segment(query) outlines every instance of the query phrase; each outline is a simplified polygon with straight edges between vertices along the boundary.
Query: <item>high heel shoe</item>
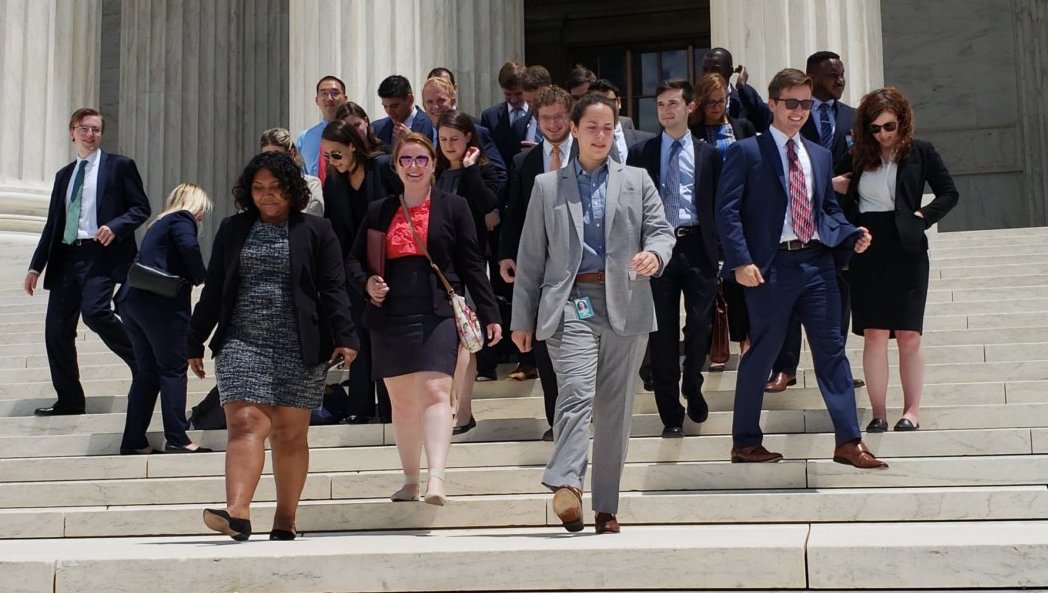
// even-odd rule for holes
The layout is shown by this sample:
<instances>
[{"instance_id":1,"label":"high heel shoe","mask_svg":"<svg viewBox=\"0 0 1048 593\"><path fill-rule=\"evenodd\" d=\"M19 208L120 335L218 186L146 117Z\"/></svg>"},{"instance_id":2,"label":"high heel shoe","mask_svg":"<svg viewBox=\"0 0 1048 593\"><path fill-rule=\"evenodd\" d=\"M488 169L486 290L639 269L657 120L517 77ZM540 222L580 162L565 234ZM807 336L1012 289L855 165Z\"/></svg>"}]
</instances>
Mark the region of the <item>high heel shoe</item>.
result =
<instances>
[{"instance_id":1,"label":"high heel shoe","mask_svg":"<svg viewBox=\"0 0 1048 593\"><path fill-rule=\"evenodd\" d=\"M391 501L396 502L417 502L419 499L419 475L409 476L405 475L405 482L402 488L395 492L391 497Z\"/></svg>"},{"instance_id":2,"label":"high heel shoe","mask_svg":"<svg viewBox=\"0 0 1048 593\"><path fill-rule=\"evenodd\" d=\"M236 541L245 541L250 538L252 531L250 520L246 519L232 517L226 510L206 509L203 512L203 518L205 525L211 529L229 536Z\"/></svg>"},{"instance_id":3,"label":"high heel shoe","mask_svg":"<svg viewBox=\"0 0 1048 593\"><path fill-rule=\"evenodd\" d=\"M428 504L439 506L444 506L447 501L447 497L444 491L444 470L429 470L429 480L427 486L427 492L424 501ZM439 486L435 486L435 481L439 481Z\"/></svg>"},{"instance_id":4,"label":"high heel shoe","mask_svg":"<svg viewBox=\"0 0 1048 593\"><path fill-rule=\"evenodd\" d=\"M290 541L295 539L299 535L293 523L290 530L276 529L277 528L272 529L269 535L269 541Z\"/></svg>"}]
</instances>

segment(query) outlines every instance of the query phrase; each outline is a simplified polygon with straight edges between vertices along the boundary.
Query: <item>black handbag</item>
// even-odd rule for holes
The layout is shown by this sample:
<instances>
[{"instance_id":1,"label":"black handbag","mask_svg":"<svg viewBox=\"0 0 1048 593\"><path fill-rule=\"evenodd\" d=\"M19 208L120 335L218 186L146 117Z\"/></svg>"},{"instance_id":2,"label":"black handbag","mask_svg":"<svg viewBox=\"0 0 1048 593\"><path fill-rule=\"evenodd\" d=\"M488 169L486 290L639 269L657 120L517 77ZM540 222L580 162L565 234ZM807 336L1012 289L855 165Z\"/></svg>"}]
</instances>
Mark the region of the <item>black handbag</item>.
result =
<instances>
[{"instance_id":1,"label":"black handbag","mask_svg":"<svg viewBox=\"0 0 1048 593\"><path fill-rule=\"evenodd\" d=\"M129 269L127 277L127 283L130 287L150 292L168 298L174 298L188 281L179 276L171 274L163 270L145 265L136 260Z\"/></svg>"}]
</instances>

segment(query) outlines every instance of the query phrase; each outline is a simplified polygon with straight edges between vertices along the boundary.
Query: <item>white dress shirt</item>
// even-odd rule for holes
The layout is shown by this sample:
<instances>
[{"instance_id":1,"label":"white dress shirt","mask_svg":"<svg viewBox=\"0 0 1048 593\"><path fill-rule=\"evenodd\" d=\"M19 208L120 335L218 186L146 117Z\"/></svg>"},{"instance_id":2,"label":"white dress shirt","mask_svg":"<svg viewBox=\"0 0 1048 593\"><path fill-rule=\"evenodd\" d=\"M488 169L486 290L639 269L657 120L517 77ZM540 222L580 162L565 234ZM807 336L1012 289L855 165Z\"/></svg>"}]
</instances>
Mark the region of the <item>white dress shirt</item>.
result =
<instances>
[{"instance_id":1,"label":"white dress shirt","mask_svg":"<svg viewBox=\"0 0 1048 593\"><path fill-rule=\"evenodd\" d=\"M788 191L789 187L789 161L787 153L787 141L795 142L796 153L805 179L807 201L812 205L814 178L812 163L799 134L789 138L782 132L772 125L769 130L774 140L780 156L787 192L787 205L784 223L780 238L780 242L792 241L798 238L792 226L791 219L792 201ZM817 225L815 225L813 240L819 240ZM812 208L813 224L817 216Z\"/></svg>"},{"instance_id":2,"label":"white dress shirt","mask_svg":"<svg viewBox=\"0 0 1048 593\"><path fill-rule=\"evenodd\" d=\"M65 202L67 212L71 201L77 170L86 159L87 163L81 195L81 204L77 235L77 239L92 239L98 232L97 215L97 184L101 153L101 149L96 149L84 159L78 156L66 189Z\"/></svg>"},{"instance_id":3,"label":"white dress shirt","mask_svg":"<svg viewBox=\"0 0 1048 593\"><path fill-rule=\"evenodd\" d=\"M860 177L858 186L859 202L859 209L860 213L873 212L891 212L895 210L895 195L898 166L894 161L889 161L873 171L864 171Z\"/></svg>"},{"instance_id":4,"label":"white dress shirt","mask_svg":"<svg viewBox=\"0 0 1048 593\"><path fill-rule=\"evenodd\" d=\"M624 164L628 156L628 147L621 123L616 118L616 126L614 132L614 138L619 157L619 162Z\"/></svg>"}]
</instances>

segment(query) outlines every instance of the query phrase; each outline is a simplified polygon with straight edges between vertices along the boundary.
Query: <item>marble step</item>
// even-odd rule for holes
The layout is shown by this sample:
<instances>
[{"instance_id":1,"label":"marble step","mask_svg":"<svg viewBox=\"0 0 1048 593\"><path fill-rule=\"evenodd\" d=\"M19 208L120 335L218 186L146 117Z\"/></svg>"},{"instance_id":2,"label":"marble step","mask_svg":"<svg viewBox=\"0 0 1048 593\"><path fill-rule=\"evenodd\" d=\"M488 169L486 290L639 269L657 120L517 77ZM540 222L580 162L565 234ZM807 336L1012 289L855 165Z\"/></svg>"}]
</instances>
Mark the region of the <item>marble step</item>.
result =
<instances>
[{"instance_id":1,"label":"marble step","mask_svg":"<svg viewBox=\"0 0 1048 593\"><path fill-rule=\"evenodd\" d=\"M0 383L0 400L16 400L29 398L38 399L50 399L52 403L56 397L53 386L48 375L42 372L36 381L13 383ZM131 384L130 371L125 365L123 371L125 378L118 378L85 380L81 382L87 398L99 395L126 395ZM189 393L205 393L215 386L215 380L213 374L199 380L194 376L189 380L187 388Z\"/></svg>"},{"instance_id":2,"label":"marble step","mask_svg":"<svg viewBox=\"0 0 1048 593\"><path fill-rule=\"evenodd\" d=\"M130 382L131 372L128 366L121 361L115 364L80 364L80 379L85 382L94 380L113 379L126 376ZM49 370L45 363L45 367L23 368L0 368L0 384L9 384L26 383L38 381L42 378L49 379ZM204 361L205 372L209 375L214 373L214 360L209 358Z\"/></svg>"},{"instance_id":3,"label":"marble step","mask_svg":"<svg viewBox=\"0 0 1048 593\"><path fill-rule=\"evenodd\" d=\"M623 492L618 517L622 525L655 524L661 525L838 522L1009 520L1048 519L1048 489L1043 486L997 487L916 488L801 489L784 491L730 490L703 492ZM456 496L443 509L423 504L392 503L384 500L323 500L301 502L295 524L307 536L321 532L538 526L561 527L552 510L549 493L533 494ZM0 538L126 537L167 535L212 535L200 520L202 504L157 504L15 509L0 510L6 528ZM275 502L262 502L252 505L252 524L259 532L271 525ZM589 509L589 494L585 494L583 507Z\"/></svg>"},{"instance_id":4,"label":"marble step","mask_svg":"<svg viewBox=\"0 0 1048 593\"><path fill-rule=\"evenodd\" d=\"M111 456L0 459L0 482L33 482L87 480L223 476L225 459L222 454L168 455L148 456ZM909 433L867 434L865 440L877 454L888 457L908 457L1014 455L1048 452L1034 450L1036 434L1038 449L1047 445L1048 429L1007 428L1003 429L925 430ZM544 465L552 453L552 443L540 441L515 441L511 442L459 442L454 445L448 463L450 467L467 468ZM706 435L700 438L670 439L637 436L631 439L627 462L663 462L724 461L732 445L730 435ZM352 448L315 448L311 449L310 466L312 472L341 472L383 470L395 470L401 466L395 446L385 445ZM781 453L788 459L824 458L834 447L834 436L829 433L811 434L767 434L765 440L766 446ZM267 451L264 473L271 473L271 461Z\"/></svg>"},{"instance_id":5,"label":"marble step","mask_svg":"<svg viewBox=\"0 0 1048 593\"><path fill-rule=\"evenodd\" d=\"M1042 273L1030 271L1026 274L1018 275L994 275L970 277L952 277L942 278L931 276L929 280L929 290L936 290L981 289L1007 287L1019 288L1024 287L1042 287L1048 284L1048 273Z\"/></svg>"}]
</instances>

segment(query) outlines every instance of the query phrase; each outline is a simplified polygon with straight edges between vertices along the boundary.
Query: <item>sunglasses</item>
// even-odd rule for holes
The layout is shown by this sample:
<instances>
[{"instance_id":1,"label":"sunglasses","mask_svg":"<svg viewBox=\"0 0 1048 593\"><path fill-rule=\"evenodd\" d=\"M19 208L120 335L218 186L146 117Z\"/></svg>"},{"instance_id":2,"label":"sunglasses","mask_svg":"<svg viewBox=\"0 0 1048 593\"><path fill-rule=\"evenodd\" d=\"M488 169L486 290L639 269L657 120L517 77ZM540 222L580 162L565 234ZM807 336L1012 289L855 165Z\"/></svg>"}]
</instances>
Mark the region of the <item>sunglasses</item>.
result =
<instances>
[{"instance_id":1,"label":"sunglasses","mask_svg":"<svg viewBox=\"0 0 1048 593\"><path fill-rule=\"evenodd\" d=\"M331 151L325 154L326 158L330 161L340 161L345 155L340 151Z\"/></svg>"},{"instance_id":2,"label":"sunglasses","mask_svg":"<svg viewBox=\"0 0 1048 593\"><path fill-rule=\"evenodd\" d=\"M789 98L787 99L777 98L774 100L784 103L787 109L792 110L796 109L799 107L805 111L809 111L813 104L813 100L809 99L801 100Z\"/></svg>"},{"instance_id":3,"label":"sunglasses","mask_svg":"<svg viewBox=\"0 0 1048 593\"><path fill-rule=\"evenodd\" d=\"M415 157L405 155L399 157L398 160L400 167L406 169L415 166L424 168L428 166L430 162L430 157L426 155L422 155Z\"/></svg>"},{"instance_id":4,"label":"sunglasses","mask_svg":"<svg viewBox=\"0 0 1048 593\"><path fill-rule=\"evenodd\" d=\"M898 128L898 121L890 121L881 125L871 124L868 128L871 135L875 135L880 133L881 131L888 132L895 132Z\"/></svg>"}]
</instances>

